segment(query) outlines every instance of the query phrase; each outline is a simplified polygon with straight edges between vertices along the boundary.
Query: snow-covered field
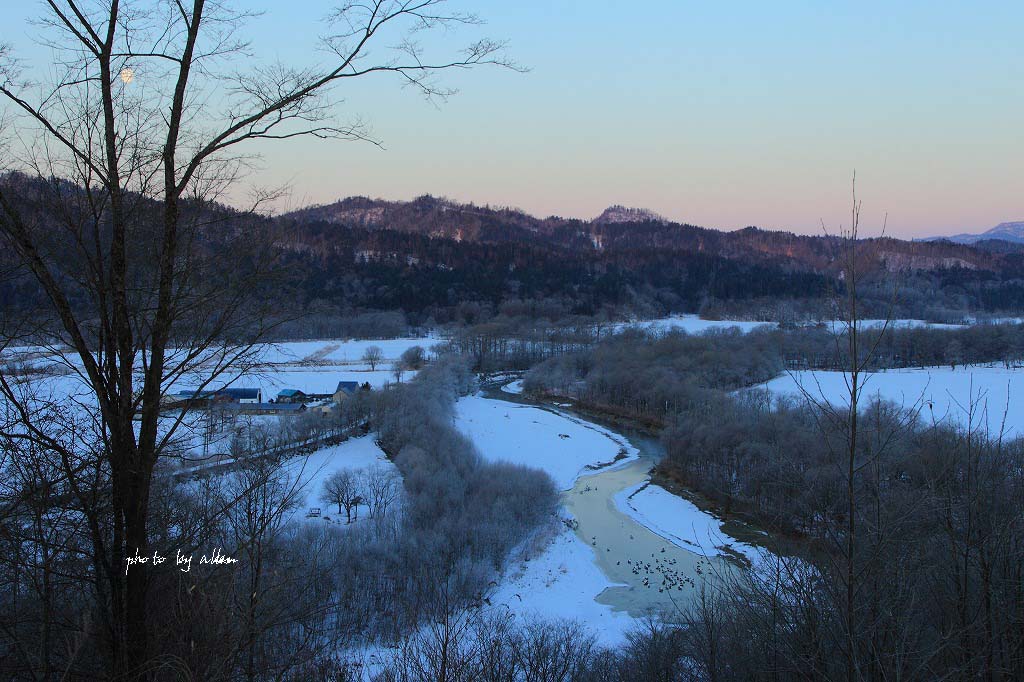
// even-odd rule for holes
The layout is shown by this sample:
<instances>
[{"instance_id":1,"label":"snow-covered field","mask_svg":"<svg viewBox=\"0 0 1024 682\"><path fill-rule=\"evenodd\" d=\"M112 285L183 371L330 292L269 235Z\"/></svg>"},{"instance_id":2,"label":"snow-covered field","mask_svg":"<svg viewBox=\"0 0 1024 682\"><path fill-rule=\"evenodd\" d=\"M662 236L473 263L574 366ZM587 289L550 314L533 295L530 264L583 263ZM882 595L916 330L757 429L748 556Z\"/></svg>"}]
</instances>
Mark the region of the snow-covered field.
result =
<instances>
[{"instance_id":1,"label":"snow-covered field","mask_svg":"<svg viewBox=\"0 0 1024 682\"><path fill-rule=\"evenodd\" d=\"M396 380L390 368L371 370L367 367L355 367L326 365L317 367L279 367L262 369L257 373L235 379L230 385L238 387L258 387L262 389L264 402L273 399L280 390L288 388L297 389L309 394L333 394L340 381L354 381L360 384L369 383L374 389ZM402 381L406 381L414 376L415 372L408 371L403 374Z\"/></svg>"},{"instance_id":2,"label":"snow-covered field","mask_svg":"<svg viewBox=\"0 0 1024 682\"><path fill-rule=\"evenodd\" d=\"M972 402L976 404L972 427L985 426L993 436L1002 430L1005 413L1006 437L1024 437L1024 369L1007 369L1001 366L959 366L954 370L947 366L882 371L869 374L864 385L864 399L877 396L910 409L920 409L921 418L928 421L952 421L966 426L968 419L967 409ZM763 385L774 393L801 396L801 387L817 400L822 397L835 404L844 404L849 401L845 376L841 372L819 371L801 371L779 377Z\"/></svg>"},{"instance_id":3,"label":"snow-covered field","mask_svg":"<svg viewBox=\"0 0 1024 682\"><path fill-rule=\"evenodd\" d=\"M404 351L415 346L421 346L426 352L442 341L436 337L419 337L415 338L367 340L331 340L290 342L266 345L259 357L263 366L245 376L225 377L224 382L215 382L217 386L229 382L236 387L260 387L265 401L274 398L279 390L288 388L316 394L333 393L340 381L355 381L361 384L368 382L374 389L396 380L392 371L392 365ZM381 349L382 359L373 370L362 358L367 348L376 346ZM409 380L416 372L404 372L402 381ZM190 388L186 380L179 382L182 388Z\"/></svg>"},{"instance_id":4,"label":"snow-covered field","mask_svg":"<svg viewBox=\"0 0 1024 682\"><path fill-rule=\"evenodd\" d=\"M270 400L281 388L294 388L309 393L333 393L339 381L369 382L374 388L393 381L392 364L409 348L419 346L428 351L443 341L439 337L425 336L412 338L356 340L324 340L267 344L258 351L259 367L240 377L236 374L226 375L211 384L213 388L229 383L235 387L258 387L263 389L264 400ZM47 349L33 347L5 348L0 358L36 368L54 375L54 381L63 385L69 394L83 384L81 378L72 370L81 366L77 357L68 355L70 366L60 361ZM186 377L181 378L170 387L172 391L194 388L206 376ZM382 358L373 371L362 358L367 349L374 346L381 349ZM412 377L413 372L405 372L403 381Z\"/></svg>"},{"instance_id":5,"label":"snow-covered field","mask_svg":"<svg viewBox=\"0 0 1024 682\"><path fill-rule=\"evenodd\" d=\"M705 320L694 314L687 314L655 319L616 324L614 328L618 331L628 328L638 328L647 330L657 333L664 333L674 330L680 330L690 334L702 334L712 330L737 329L744 333L760 328L776 326L774 322L723 320Z\"/></svg>"},{"instance_id":6,"label":"snow-covered field","mask_svg":"<svg viewBox=\"0 0 1024 682\"><path fill-rule=\"evenodd\" d=\"M382 352L385 362L389 363L399 358L404 351L415 346L420 346L426 351L443 342L441 338L434 336L419 337L388 339L336 340L323 340L288 342L268 344L262 357L263 361L269 363L292 363L304 365L319 363L327 363L336 365L351 364L362 364L362 357L369 347L378 347Z\"/></svg>"},{"instance_id":7,"label":"snow-covered field","mask_svg":"<svg viewBox=\"0 0 1024 682\"><path fill-rule=\"evenodd\" d=\"M622 462L636 457L636 450L624 439L600 427L566 415L557 414L541 409L471 395L456 402L456 427L472 440L483 457L490 461L505 461L537 468L549 473L561 491L571 489L577 477L589 467L609 463L619 458Z\"/></svg>"},{"instance_id":8,"label":"snow-covered field","mask_svg":"<svg viewBox=\"0 0 1024 682\"><path fill-rule=\"evenodd\" d=\"M707 320L693 314L686 314L617 324L613 327L617 332L627 328L640 328L659 333L664 333L673 330L680 330L690 334L702 334L714 330L737 329L744 334L757 329L776 327L776 323L768 321ZM882 319L865 319L858 322L863 329L877 329L887 324L891 328L963 329L966 324L935 323L917 319L900 319L887 321ZM971 320L970 324L987 324L1020 323L1020 318L1000 318L988 320ZM825 322L827 328L840 333L845 329L844 323L837 321Z\"/></svg>"},{"instance_id":9,"label":"snow-covered field","mask_svg":"<svg viewBox=\"0 0 1024 682\"><path fill-rule=\"evenodd\" d=\"M701 510L690 501L671 493L657 485L643 483L619 492L614 498L619 509L663 538L684 549L710 557L736 553L744 556L754 564L760 559L761 551L751 545L737 541L721 531L721 520Z\"/></svg>"}]
</instances>

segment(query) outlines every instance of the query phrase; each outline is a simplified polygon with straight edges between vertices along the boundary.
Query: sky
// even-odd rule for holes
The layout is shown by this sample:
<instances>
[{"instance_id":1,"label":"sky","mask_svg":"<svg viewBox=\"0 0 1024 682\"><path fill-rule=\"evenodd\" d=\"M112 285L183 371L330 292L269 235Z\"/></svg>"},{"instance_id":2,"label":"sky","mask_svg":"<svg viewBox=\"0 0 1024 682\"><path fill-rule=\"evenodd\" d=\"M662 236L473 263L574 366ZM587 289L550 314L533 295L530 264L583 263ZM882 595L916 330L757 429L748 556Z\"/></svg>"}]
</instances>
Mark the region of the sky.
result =
<instances>
[{"instance_id":1,"label":"sky","mask_svg":"<svg viewBox=\"0 0 1024 682\"><path fill-rule=\"evenodd\" d=\"M261 165L246 182L291 188L280 210L357 195L406 200L427 193L460 201L516 207L533 214L593 218L611 203L648 208L674 220L728 230L750 225L813 234L848 221L852 174L863 202L862 234L877 233L887 215L888 234L905 238L982 231L1004 221L1024 219L1024 2L1006 2L742 1L731 2L571 0L518 0L511 2L452 0L452 6L477 12L487 25L421 38L428 53L446 54L482 35L508 40L510 55L530 70L524 74L491 67L445 73L443 83L460 91L445 103L429 103L394 77L376 76L335 91L338 115L364 118L384 145L307 139L260 144ZM328 62L316 43L333 3L318 0L240 4L264 12L246 27L257 61L309 65ZM34 30L24 21L7 21L0 38L33 59L47 56L27 42ZM38 2L19 3L15 12L38 13Z\"/></svg>"}]
</instances>

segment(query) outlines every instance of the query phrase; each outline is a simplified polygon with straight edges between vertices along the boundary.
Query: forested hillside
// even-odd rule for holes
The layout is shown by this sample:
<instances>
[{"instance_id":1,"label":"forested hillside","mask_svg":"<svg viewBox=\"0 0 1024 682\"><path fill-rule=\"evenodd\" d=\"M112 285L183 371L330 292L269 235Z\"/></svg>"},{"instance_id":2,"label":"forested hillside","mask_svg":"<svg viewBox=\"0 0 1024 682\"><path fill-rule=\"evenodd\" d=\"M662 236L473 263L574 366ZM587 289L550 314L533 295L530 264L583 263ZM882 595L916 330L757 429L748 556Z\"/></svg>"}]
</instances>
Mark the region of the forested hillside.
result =
<instances>
[{"instance_id":1,"label":"forested hillside","mask_svg":"<svg viewBox=\"0 0 1024 682\"><path fill-rule=\"evenodd\" d=\"M279 218L305 257L353 262L359 275L377 284L372 294L364 294L365 305L398 305L407 310L442 308L456 299L497 304L508 299L565 298L576 313L591 313L605 305L648 308L661 312L728 312L733 315L785 317L789 301L820 302L842 288L841 239L830 235L805 236L750 227L732 233L668 221L648 211L613 206L592 221L554 217L539 219L514 209L473 206L424 195L408 203L352 198L291 213ZM980 248L943 241L921 242L882 237L862 239L857 247L868 265L865 304L881 313L893 306L891 282L897 280L900 292L894 305L902 316L952 320L976 312L1013 313L1024 309L1024 252L1006 241ZM400 293L403 287L418 291L412 302Z\"/></svg>"},{"instance_id":2,"label":"forested hillside","mask_svg":"<svg viewBox=\"0 0 1024 682\"><path fill-rule=\"evenodd\" d=\"M202 225L203 249L212 262L227 256L226 243L236 243L240 231L252 236L252 254L234 261L233 270L208 270L204 277L238 278L251 260L265 270L258 284L266 299L289 310L348 316L366 311L397 310L408 314L412 322L479 322L509 303L542 302L566 314L660 315L677 311L772 320L829 316L828 299L843 288L839 238L750 229L728 232L669 222L648 212L614 207L591 222L556 217L539 219L515 210L463 205L427 196L408 202L391 202L354 198L273 218L243 213L218 205L184 203L183 213ZM863 288L866 313L881 315L893 310L898 316L953 321L978 313L1017 314L1024 310L1024 254L1010 245L1000 251L944 242L913 242L881 238L860 240L858 247L868 265ZM60 180L32 180L12 173L2 178L42 234L61 221L43 209L58 198L72 209L82 189ZM24 272L6 266L0 286L9 305L23 307L37 305L39 295ZM59 231L53 230L54 248L59 251ZM898 296L893 300L892 280L898 283ZM467 306L479 312L466 317Z\"/></svg>"}]
</instances>

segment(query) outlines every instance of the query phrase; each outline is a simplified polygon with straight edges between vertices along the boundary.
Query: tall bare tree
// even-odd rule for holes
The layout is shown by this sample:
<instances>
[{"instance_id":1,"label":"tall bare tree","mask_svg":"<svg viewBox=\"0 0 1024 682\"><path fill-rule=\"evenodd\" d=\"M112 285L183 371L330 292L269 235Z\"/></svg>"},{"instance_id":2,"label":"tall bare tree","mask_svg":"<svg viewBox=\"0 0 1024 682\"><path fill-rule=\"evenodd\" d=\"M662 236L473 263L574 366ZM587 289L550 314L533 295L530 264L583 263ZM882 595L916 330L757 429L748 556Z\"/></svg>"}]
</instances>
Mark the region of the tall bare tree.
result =
<instances>
[{"instance_id":1,"label":"tall bare tree","mask_svg":"<svg viewBox=\"0 0 1024 682\"><path fill-rule=\"evenodd\" d=\"M917 415L919 403L908 406L906 412L881 418L881 407L875 402L876 419L864 424L865 388L868 372L877 358L878 346L892 323L898 289L894 286L889 308L880 326L866 330L861 307L862 279L867 275L870 252L862 247L860 234L862 205L857 195L855 175L852 184L852 201L849 226L840 230L838 237L843 291L835 296L833 304L838 319L834 333L836 354L845 384L841 404L831 402L820 385L811 390L798 380L801 393L810 406L843 486L842 510L828 531L830 568L838 580L828 583L830 596L841 618L837 640L841 641L847 680L859 679L866 675L865 666L870 666L872 653L864 643L865 634L870 640L873 618L863 586L878 566L883 541L890 541L889 529L882 529L880 515L870 529L862 528L869 504L879 505L879 480L869 481L871 473L878 471L881 460Z\"/></svg>"},{"instance_id":2,"label":"tall bare tree","mask_svg":"<svg viewBox=\"0 0 1024 682\"><path fill-rule=\"evenodd\" d=\"M0 47L0 93L6 103L3 134L8 174L0 185L0 238L14 256L8 271L41 291L30 316L4 322L5 346L27 341L44 348L55 365L79 380L90 396L79 404L93 428L88 447L53 430L45 414L60 401L29 400L9 374L0 374L0 387L13 415L4 435L56 454L66 491L87 518L95 576L93 589L104 632L93 633L106 649L112 677L146 678L156 650L147 633L148 568L124 572L125 557L151 551L147 508L155 469L186 417L183 410L171 421L161 417L161 402L173 382L186 379L201 389L213 381L231 379L246 368L267 328L266 310L257 305L270 250L253 247L252 234L267 227L253 212L233 213L210 207L251 168L253 141L310 136L335 140L373 140L363 122L338 120L335 110L337 90L350 79L389 73L431 99L453 94L437 80L440 72L486 64L514 67L498 42L483 39L449 55L428 55L416 39L423 32L479 23L477 17L447 10L445 0L374 0L340 4L328 18L329 30L320 42L326 57L319 66L295 68L280 64L250 66L260 54L242 35L249 14L222 2L167 0L47 0L39 18L45 44L54 54L52 81L42 82L6 47ZM226 245L251 245L223 263L216 262ZM250 208L258 208L269 195L261 193Z\"/></svg>"}]
</instances>

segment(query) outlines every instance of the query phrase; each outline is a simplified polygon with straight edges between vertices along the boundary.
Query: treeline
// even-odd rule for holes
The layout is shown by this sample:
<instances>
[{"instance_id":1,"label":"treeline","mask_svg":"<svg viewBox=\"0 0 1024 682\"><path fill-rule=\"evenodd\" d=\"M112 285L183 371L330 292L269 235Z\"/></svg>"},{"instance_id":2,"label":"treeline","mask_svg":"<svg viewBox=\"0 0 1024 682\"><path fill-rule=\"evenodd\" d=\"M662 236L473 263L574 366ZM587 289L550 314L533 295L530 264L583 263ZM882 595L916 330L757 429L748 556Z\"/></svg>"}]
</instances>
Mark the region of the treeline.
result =
<instances>
[{"instance_id":1,"label":"treeline","mask_svg":"<svg viewBox=\"0 0 1024 682\"><path fill-rule=\"evenodd\" d=\"M641 330L629 330L610 337L587 351L551 357L527 372L524 378L524 388L527 392L571 397L590 407L640 419L660 425L670 416L706 400L710 389L731 390L769 380L783 369L775 334L755 333L745 334L731 329L693 336L682 332L654 334Z\"/></svg>"},{"instance_id":2,"label":"treeline","mask_svg":"<svg viewBox=\"0 0 1024 682\"><path fill-rule=\"evenodd\" d=\"M955 396L964 407L963 427L929 421L915 408L860 400L856 423L840 397L831 405L810 385L807 400L782 399L744 387L764 380L782 367L781 339L803 355L826 348L822 336L777 332L699 336L622 334L586 352L547 360L526 375L525 390L575 396L585 407L597 407L660 427L667 456L659 465L655 477L695 491L728 515L773 531L800 559L766 557L754 569L714 590L663 628L642 638L647 646L658 647L661 679L731 680L766 679L1021 679L1024 669L1024 442L985 432L985 406L979 396ZM880 351L873 365L891 362L915 340L936 343L915 345L914 358L945 358L953 338L972 358L992 360L1013 347L1022 330L1015 326L957 330L894 330L878 341L867 331L863 343ZM829 337L834 366L841 369L846 338ZM625 675L609 679L642 679Z\"/></svg>"},{"instance_id":3,"label":"treeline","mask_svg":"<svg viewBox=\"0 0 1024 682\"><path fill-rule=\"evenodd\" d=\"M290 316L275 325L267 340L274 341L316 339L339 339L343 338L366 339L382 339L403 337L411 333L410 325L404 313L400 311L357 311L337 307L320 300L314 300L298 313L291 311Z\"/></svg>"},{"instance_id":4,"label":"treeline","mask_svg":"<svg viewBox=\"0 0 1024 682\"><path fill-rule=\"evenodd\" d=\"M459 349L472 355L478 368L518 369L523 362L542 360L524 375L526 390L572 397L594 407L613 409L638 417L661 419L705 398L705 389L728 391L768 381L786 370L840 370L850 365L847 325L839 321L810 327L761 329L745 333L729 328L696 335L676 330L662 333L633 328L617 333L612 325L588 324L563 331L562 337L545 332L543 327L533 332L508 325L482 325L462 330L455 340ZM1012 368L1024 362L1024 324L984 324L947 328L876 324L858 327L862 339L859 363L867 370L996 363Z\"/></svg>"},{"instance_id":5,"label":"treeline","mask_svg":"<svg viewBox=\"0 0 1024 682\"><path fill-rule=\"evenodd\" d=\"M704 679L846 679L851 669L856 679L1020 679L1024 674L1024 476L1024 441L1007 441L985 432L978 396L964 396L966 427L927 423L914 411L878 402L860 405L852 480L842 463L851 444L849 414L841 408L775 401L761 394L737 398L724 396L678 414L663 436L669 456L659 467L661 474L695 489L730 513L740 513L770 528L802 538L815 568L781 560L708 598L688 624L704 640L699 659Z\"/></svg>"},{"instance_id":6,"label":"treeline","mask_svg":"<svg viewBox=\"0 0 1024 682\"><path fill-rule=\"evenodd\" d=\"M288 284L281 292L304 303L317 299L365 308L402 311L440 320L465 301L497 306L508 300L562 299L569 302L574 314L592 314L608 305L635 308L655 307L661 312L695 312L707 296L725 299L773 296L784 298L823 297L829 292L830 276L780 267L772 263L742 260L698 252L643 249L591 253L535 241L503 242L470 242L376 229L314 223L297 227L293 245L282 250L282 265Z\"/></svg>"},{"instance_id":7,"label":"treeline","mask_svg":"<svg viewBox=\"0 0 1024 682\"><path fill-rule=\"evenodd\" d=\"M449 329L447 343L449 348L470 360L475 371L485 373L527 369L548 358L584 351L594 346L600 339L610 336L615 329L606 316L570 316L553 321L527 316L514 317L500 315L483 322Z\"/></svg>"},{"instance_id":8,"label":"treeline","mask_svg":"<svg viewBox=\"0 0 1024 682\"><path fill-rule=\"evenodd\" d=\"M485 463L451 424L455 399L473 386L473 377L459 360L448 357L422 370L413 381L353 397L341 418L324 423L323 434L367 421L403 477L402 494L389 504L371 504L369 517L350 525L296 522L300 497L323 492L300 490L299 483L310 475L302 456L283 458L280 446L287 435L256 424L234 438L245 442L232 466L183 479L170 473L158 476L150 502L151 544L147 563L115 569L144 572L152 597L146 670L153 679L243 679L332 680L359 679L365 647L400 642L421 626L456 617L481 603L509 554L538 524L551 521L559 496L545 473L513 465ZM0 675L5 679L97 679L103 677L115 624L102 619L103 596L90 536L111 516L110 480L100 480L89 491L73 489L60 475L54 454L9 441L2 444L4 480L0 486ZM73 409L54 414L54 426L67 437L85 439ZM282 422L291 435L316 438L312 417L300 423ZM232 560L236 563L210 565L202 557ZM154 550L166 559L160 566L151 565ZM179 557L194 557L190 565L181 564Z\"/></svg>"},{"instance_id":9,"label":"treeline","mask_svg":"<svg viewBox=\"0 0 1024 682\"><path fill-rule=\"evenodd\" d=\"M868 369L883 369L948 365L954 368L966 364L999 363L1008 367L1019 365L1024 359L1024 324L1016 323L978 324L953 328L933 327L908 327L892 323L883 330L880 326L862 328L860 333L864 339L861 360L866 360ZM837 332L843 338L848 331L843 323L836 322L833 329L823 325L816 328L777 334L779 348L787 367L793 369L838 369L849 365L849 352L842 338L836 343Z\"/></svg>"},{"instance_id":10,"label":"treeline","mask_svg":"<svg viewBox=\"0 0 1024 682\"><path fill-rule=\"evenodd\" d=\"M395 642L421 622L446 617L479 603L502 567L508 552L540 523L551 518L559 501L553 481L544 472L510 464L483 462L470 442L452 426L455 399L473 387L474 377L458 359L447 358L425 368L410 382L393 386L371 403L369 415L382 445L402 474L405 492L398 535L378 532L372 525L355 529L348 570L338 577L349 604L345 618L354 618L353 630Z\"/></svg>"}]
</instances>

